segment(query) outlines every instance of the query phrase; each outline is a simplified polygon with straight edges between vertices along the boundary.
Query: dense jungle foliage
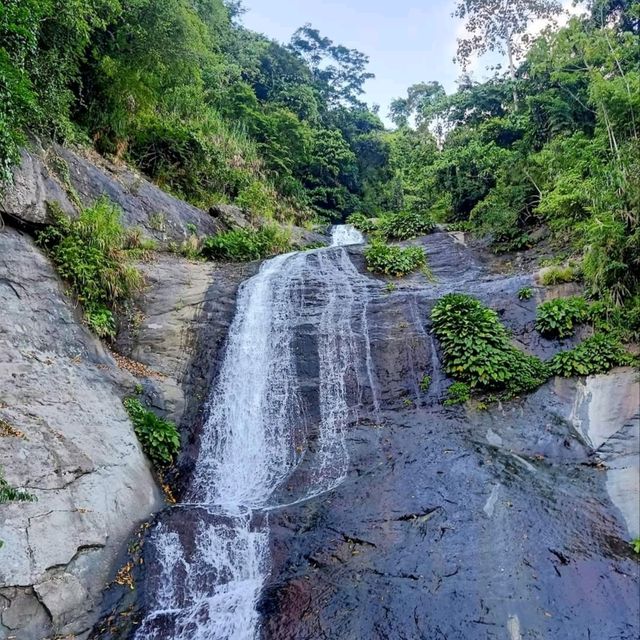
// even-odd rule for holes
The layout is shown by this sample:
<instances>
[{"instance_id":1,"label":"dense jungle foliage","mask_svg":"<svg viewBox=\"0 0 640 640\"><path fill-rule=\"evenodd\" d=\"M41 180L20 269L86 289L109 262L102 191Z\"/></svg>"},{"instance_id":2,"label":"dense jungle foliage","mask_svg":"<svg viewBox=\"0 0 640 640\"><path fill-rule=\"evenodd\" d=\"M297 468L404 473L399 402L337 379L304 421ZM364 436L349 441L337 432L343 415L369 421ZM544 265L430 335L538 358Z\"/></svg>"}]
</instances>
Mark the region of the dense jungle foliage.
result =
<instances>
[{"instance_id":1,"label":"dense jungle foliage","mask_svg":"<svg viewBox=\"0 0 640 640\"><path fill-rule=\"evenodd\" d=\"M628 317L640 331L640 226L640 2L624 0L591 2L590 14L572 18L564 28L550 28L530 44L523 63L511 72L480 84L463 78L455 95L447 95L438 83L421 83L410 88L407 97L395 100L390 110L398 129L388 136L393 179L386 186L389 207L427 213L439 221L490 238L496 251L508 252L531 248L543 239L553 252L578 264L563 281L581 278L590 297L602 299L613 308L624 304L630 309ZM479 12L482 2L460 1L462 8ZM546 276L564 273L558 267Z\"/></svg>"},{"instance_id":2,"label":"dense jungle foliage","mask_svg":"<svg viewBox=\"0 0 640 640\"><path fill-rule=\"evenodd\" d=\"M7 180L28 134L94 145L99 151L131 162L165 188L199 206L232 201L266 217L279 219L308 218L313 214L341 217L354 211L367 201L387 166L387 147L381 137L384 128L379 118L359 99L367 77L367 56L334 43L307 25L298 30L287 47L237 25L240 3L203 0L4 0L0 8L0 178Z\"/></svg>"},{"instance_id":3,"label":"dense jungle foliage","mask_svg":"<svg viewBox=\"0 0 640 640\"><path fill-rule=\"evenodd\" d=\"M555 0L518 0L503 17L489 0L458 0L456 14L466 22L472 36L460 42L458 58L464 65L471 53L497 49L509 57L508 70L481 84L463 76L455 93L448 96L438 82L420 82L390 106L396 129L386 131L376 111L360 101L368 77L366 54L337 45L307 24L284 46L242 27L240 1L206 0L5 0L0 7L0 176L6 181L29 134L93 147L133 164L164 188L202 207L221 202L234 202L270 220L341 220L355 213L361 228L376 228L370 219L401 220L408 229L385 229L388 240L412 236L414 220L437 221L489 238L497 251L508 252L531 248L541 241L572 265L569 276L583 279L587 295L613 308L626 307L629 321L640 326L639 300L640 262L640 3L636 0L591 0L589 13L526 40L527 20L551 16L560 9Z\"/></svg>"}]
</instances>

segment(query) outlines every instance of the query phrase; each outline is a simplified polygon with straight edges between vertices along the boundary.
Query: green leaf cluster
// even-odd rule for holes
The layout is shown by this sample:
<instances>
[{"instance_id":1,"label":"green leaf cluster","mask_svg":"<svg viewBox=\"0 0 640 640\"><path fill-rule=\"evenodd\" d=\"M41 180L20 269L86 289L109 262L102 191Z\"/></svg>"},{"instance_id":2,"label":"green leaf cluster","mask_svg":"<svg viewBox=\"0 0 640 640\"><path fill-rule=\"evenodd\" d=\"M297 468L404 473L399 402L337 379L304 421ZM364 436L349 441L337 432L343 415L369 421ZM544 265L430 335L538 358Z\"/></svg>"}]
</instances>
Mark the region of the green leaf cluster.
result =
<instances>
[{"instance_id":1,"label":"green leaf cluster","mask_svg":"<svg viewBox=\"0 0 640 640\"><path fill-rule=\"evenodd\" d=\"M365 259L368 270L375 273L399 277L403 276L420 269L427 269L427 260L425 252L421 247L408 247L404 248L397 246L389 245L376 239L365 251Z\"/></svg>"},{"instance_id":2,"label":"green leaf cluster","mask_svg":"<svg viewBox=\"0 0 640 640\"><path fill-rule=\"evenodd\" d=\"M522 301L530 300L533 296L533 291L532 287L522 287L518 292L518 299Z\"/></svg>"},{"instance_id":3,"label":"green leaf cluster","mask_svg":"<svg viewBox=\"0 0 640 640\"><path fill-rule=\"evenodd\" d=\"M536 330L546 337L553 338L565 338L573 335L578 326L588 321L590 317L590 305L583 297L579 296L560 298L545 302L538 306L536 314Z\"/></svg>"},{"instance_id":4,"label":"green leaf cluster","mask_svg":"<svg viewBox=\"0 0 640 640\"><path fill-rule=\"evenodd\" d=\"M266 225L259 229L247 228L233 230L208 237L203 242L201 252L206 258L223 261L240 262L258 260L280 253L285 253L291 248L289 235L281 229L273 225Z\"/></svg>"},{"instance_id":5,"label":"green leaf cluster","mask_svg":"<svg viewBox=\"0 0 640 640\"><path fill-rule=\"evenodd\" d=\"M122 401L134 426L135 433L139 440L145 453L153 463L156 468L161 469L171 465L174 461L180 449L181 443L179 434L175 424L165 419L159 417L142 405L139 399L134 397L130 397Z\"/></svg>"},{"instance_id":6,"label":"green leaf cluster","mask_svg":"<svg viewBox=\"0 0 640 640\"><path fill-rule=\"evenodd\" d=\"M113 311L142 287L143 280L139 271L130 264L128 250L129 237L120 223L121 211L104 196L91 207L83 209L78 218L71 219L55 205L51 206L50 211L54 222L39 233L36 239L40 245L46 248L60 275L69 285L83 306L87 323L99 337L114 337L116 328Z\"/></svg>"},{"instance_id":7,"label":"green leaf cluster","mask_svg":"<svg viewBox=\"0 0 640 640\"><path fill-rule=\"evenodd\" d=\"M435 228L435 223L427 215L405 211L403 212L386 214L382 216L377 226L380 235L389 241L394 240L407 240L432 233Z\"/></svg>"},{"instance_id":8,"label":"green leaf cluster","mask_svg":"<svg viewBox=\"0 0 640 640\"><path fill-rule=\"evenodd\" d=\"M454 382L449 388L447 398L444 402L444 406L451 406L465 403L471 399L471 389L469 385L463 382Z\"/></svg>"},{"instance_id":9,"label":"green leaf cluster","mask_svg":"<svg viewBox=\"0 0 640 640\"><path fill-rule=\"evenodd\" d=\"M4 477L0 468L0 504L4 504L10 502L33 502L37 501L36 496L26 491L14 487L9 484Z\"/></svg>"},{"instance_id":10,"label":"green leaf cluster","mask_svg":"<svg viewBox=\"0 0 640 640\"><path fill-rule=\"evenodd\" d=\"M626 366L634 364L634 358L626 351L624 347L616 337L604 334L596 334L573 349L559 353L550 360L548 364L551 374L565 378L579 376L583 376L607 373L613 368L619 366Z\"/></svg>"},{"instance_id":11,"label":"green leaf cluster","mask_svg":"<svg viewBox=\"0 0 640 640\"><path fill-rule=\"evenodd\" d=\"M377 222L373 219L369 217L362 213L354 213L347 218L347 222L363 233L371 233L376 231L378 227Z\"/></svg>"},{"instance_id":12,"label":"green leaf cluster","mask_svg":"<svg viewBox=\"0 0 640 640\"><path fill-rule=\"evenodd\" d=\"M543 286L552 286L572 282L579 278L580 270L570 265L566 265L564 266L552 266L545 269L540 276L540 281Z\"/></svg>"},{"instance_id":13,"label":"green leaf cluster","mask_svg":"<svg viewBox=\"0 0 640 640\"><path fill-rule=\"evenodd\" d=\"M508 397L537 388L548 378L547 368L542 361L521 351L511 344L510 336L495 312L482 304L479 300L464 294L449 294L438 300L431 313L433 330L443 349L445 370L455 381L465 383L472 389L504 392Z\"/></svg>"}]
</instances>

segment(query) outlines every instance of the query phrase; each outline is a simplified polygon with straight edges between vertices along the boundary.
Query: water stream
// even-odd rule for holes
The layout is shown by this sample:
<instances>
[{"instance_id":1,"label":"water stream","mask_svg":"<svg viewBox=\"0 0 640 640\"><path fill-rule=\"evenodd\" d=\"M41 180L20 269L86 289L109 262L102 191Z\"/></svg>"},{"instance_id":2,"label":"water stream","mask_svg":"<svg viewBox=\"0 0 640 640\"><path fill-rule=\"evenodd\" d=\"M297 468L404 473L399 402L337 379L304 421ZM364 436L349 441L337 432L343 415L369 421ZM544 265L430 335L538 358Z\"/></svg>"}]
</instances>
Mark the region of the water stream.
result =
<instances>
[{"instance_id":1,"label":"water stream","mask_svg":"<svg viewBox=\"0 0 640 640\"><path fill-rule=\"evenodd\" d=\"M275 492L308 455L304 500L332 489L346 476L348 464L345 430L349 417L347 378L357 356L354 318L366 317L367 285L342 246L364 242L361 234L349 225L333 227L332 248L278 256L264 263L258 274L242 285L220 372L208 402L208 417L202 433L198 457L185 504L173 508L176 517L161 519L148 540L157 559L148 580L151 611L136 632L135 640L254 640L259 635L259 618L256 605L270 568L268 515ZM304 309L304 294L312 289L320 312L317 324L319 422L311 446L303 425L305 408L296 369L293 338Z\"/></svg>"}]
</instances>

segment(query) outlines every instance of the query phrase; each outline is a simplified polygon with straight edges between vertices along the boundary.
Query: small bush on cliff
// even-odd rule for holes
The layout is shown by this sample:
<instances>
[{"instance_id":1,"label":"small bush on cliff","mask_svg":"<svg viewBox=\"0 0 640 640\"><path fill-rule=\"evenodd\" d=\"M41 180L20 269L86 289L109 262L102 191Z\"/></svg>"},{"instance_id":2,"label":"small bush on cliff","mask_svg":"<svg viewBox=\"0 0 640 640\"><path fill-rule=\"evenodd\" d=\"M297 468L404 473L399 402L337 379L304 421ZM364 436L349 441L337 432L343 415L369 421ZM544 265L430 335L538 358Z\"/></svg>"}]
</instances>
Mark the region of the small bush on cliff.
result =
<instances>
[{"instance_id":1,"label":"small bush on cliff","mask_svg":"<svg viewBox=\"0 0 640 640\"><path fill-rule=\"evenodd\" d=\"M460 382L455 382L448 388L448 396L444 403L447 406L451 406L466 403L471 397L471 389L467 384Z\"/></svg>"},{"instance_id":2,"label":"small bush on cliff","mask_svg":"<svg viewBox=\"0 0 640 640\"><path fill-rule=\"evenodd\" d=\"M87 323L99 337L114 337L116 328L113 310L142 286L142 277L139 271L130 265L127 247L128 237L120 221L121 211L107 199L103 197L92 206L83 210L78 218L73 220L64 214L57 205L49 205L53 223L38 234L38 242L47 249L61 277L66 280L82 305Z\"/></svg>"},{"instance_id":3,"label":"small bush on cliff","mask_svg":"<svg viewBox=\"0 0 640 640\"><path fill-rule=\"evenodd\" d=\"M522 301L530 300L533 296L533 291L532 287L524 287L518 291L518 299Z\"/></svg>"},{"instance_id":4,"label":"small bush on cliff","mask_svg":"<svg viewBox=\"0 0 640 640\"><path fill-rule=\"evenodd\" d=\"M552 338L565 338L574 334L576 327L589 319L589 304L580 296L555 299L541 304L537 309L536 320L536 328L542 335Z\"/></svg>"},{"instance_id":5,"label":"small bush on cliff","mask_svg":"<svg viewBox=\"0 0 640 640\"><path fill-rule=\"evenodd\" d=\"M570 265L564 266L552 266L543 271L540 277L541 284L545 286L552 286L572 282L578 279L580 274L579 269Z\"/></svg>"},{"instance_id":6,"label":"small bush on cliff","mask_svg":"<svg viewBox=\"0 0 640 640\"><path fill-rule=\"evenodd\" d=\"M602 334L596 334L573 349L559 353L550 360L548 364L551 374L563 377L571 377L601 374L606 373L616 366L624 366L633 364L634 359L625 349L618 339L614 336Z\"/></svg>"},{"instance_id":7,"label":"small bush on cliff","mask_svg":"<svg viewBox=\"0 0 640 640\"><path fill-rule=\"evenodd\" d=\"M290 239L287 233L275 226L265 226L259 229L237 229L206 238L202 246L202 254L209 259L236 262L252 261L261 259L290 250Z\"/></svg>"},{"instance_id":8,"label":"small bush on cliff","mask_svg":"<svg viewBox=\"0 0 640 640\"><path fill-rule=\"evenodd\" d=\"M465 294L448 294L439 300L431 314L434 332L443 347L445 370L454 380L467 384L471 389L477 388L489 391L504 391L507 398L521 392L535 389L548 378L547 368L542 361L517 349L511 344L508 332L500 322L496 312L484 306L479 300Z\"/></svg>"},{"instance_id":9,"label":"small bush on cliff","mask_svg":"<svg viewBox=\"0 0 640 640\"><path fill-rule=\"evenodd\" d=\"M125 398L123 403L134 426L135 433L139 440L145 453L157 468L167 467L172 464L180 449L180 436L174 423L159 417L143 406L139 399L133 397Z\"/></svg>"},{"instance_id":10,"label":"small bush on cliff","mask_svg":"<svg viewBox=\"0 0 640 640\"><path fill-rule=\"evenodd\" d=\"M378 225L378 229L383 237L388 240L406 240L432 233L435 228L435 223L429 218L421 214L409 212L400 212L384 216Z\"/></svg>"},{"instance_id":11,"label":"small bush on cliff","mask_svg":"<svg viewBox=\"0 0 640 640\"><path fill-rule=\"evenodd\" d=\"M372 219L368 217L361 213L355 213L347 218L347 223L353 225L357 229L363 233L371 233L377 230L377 223Z\"/></svg>"},{"instance_id":12,"label":"small bush on cliff","mask_svg":"<svg viewBox=\"0 0 640 640\"><path fill-rule=\"evenodd\" d=\"M410 247L404 248L396 246L392 246L376 240L365 252L365 259L368 270L376 273L400 277L419 269L427 269L427 262L426 255L423 249L419 247Z\"/></svg>"}]
</instances>

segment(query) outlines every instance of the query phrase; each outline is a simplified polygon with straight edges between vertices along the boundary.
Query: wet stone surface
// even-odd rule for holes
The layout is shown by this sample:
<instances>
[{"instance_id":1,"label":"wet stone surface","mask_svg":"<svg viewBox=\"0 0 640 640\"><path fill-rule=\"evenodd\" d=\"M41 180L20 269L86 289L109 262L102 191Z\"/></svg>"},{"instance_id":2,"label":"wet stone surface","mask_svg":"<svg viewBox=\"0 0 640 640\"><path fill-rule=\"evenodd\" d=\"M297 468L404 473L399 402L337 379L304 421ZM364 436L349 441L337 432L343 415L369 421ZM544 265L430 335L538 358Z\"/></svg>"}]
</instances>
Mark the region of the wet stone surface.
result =
<instances>
[{"instance_id":1,"label":"wet stone surface","mask_svg":"<svg viewBox=\"0 0 640 640\"><path fill-rule=\"evenodd\" d=\"M359 361L358 383L351 390L354 417L348 429L349 471L343 482L330 493L270 512L272 570L259 606L262 618L261 636L266 640L365 639L379 638L464 640L475 639L593 638L631 640L640 634L639 569L626 541L630 535L607 490L607 473L601 466L597 452L576 428L571 415L577 392L577 382L550 383L531 396L483 411L440 405L448 384L439 368L437 346L429 335L428 311L438 297L451 290L475 294L498 311L520 345L545 358L570 345L540 339L533 329L535 302L519 302L516 291L533 282L529 275L499 276L491 273L466 249L443 234L425 240L436 280L430 283L417 275L399 282L396 290L387 294L382 281L368 305L366 323L354 318L363 341L365 326L370 344L370 371ZM291 496L304 493L293 475L286 487ZM420 391L419 383L425 373L433 377L429 392ZM638 417L631 408L627 421L638 429ZM351 250L354 264L364 267L357 249Z\"/></svg>"},{"instance_id":2,"label":"wet stone surface","mask_svg":"<svg viewBox=\"0 0 640 640\"><path fill-rule=\"evenodd\" d=\"M322 361L318 349L334 326L323 316L327 303L315 255L309 255L309 275L293 287L297 314L290 338L303 408L291 439L300 459L296 467L253 514L244 529L227 517L176 508L160 517L169 531L178 536L187 559L201 542L195 532L203 523L249 540L255 533L268 535L268 557L259 557L268 575L259 590L257 634L264 640L490 640L633 640L640 634L639 565L627 542L639 525L632 504L638 466L638 432L637 381L632 371L619 370L602 379L552 381L527 397L481 410L477 405L446 408L442 404L449 382L442 371L437 344L430 334L429 311L439 297L454 290L474 294L498 312L520 346L545 358L572 344L544 340L534 330L535 301L519 302L517 290L534 282L530 274L505 274L449 234L436 234L420 241L428 251L434 279L417 274L398 281L391 292L384 281L366 274L361 247L346 250L360 275L346 267L354 294L349 314L352 365L343 370L350 412L343 436L349 457L344 478L333 488L313 497L313 480L322 452L319 398ZM169 566L154 542L145 547L145 564L156 568L140 578L138 607L153 611L153 592L167 584L157 566ZM219 618L177 632L170 616L152 622L154 638L218 638ZM181 467L187 481L197 455L204 412L197 415ZM200 384L216 377L216 367L200 368ZM215 343L203 331L200 344L220 344L220 329L228 321L218 323ZM420 388L425 373L432 378L428 391ZM536 289L536 300L555 293ZM110 637L132 638L131 632Z\"/></svg>"}]
</instances>

